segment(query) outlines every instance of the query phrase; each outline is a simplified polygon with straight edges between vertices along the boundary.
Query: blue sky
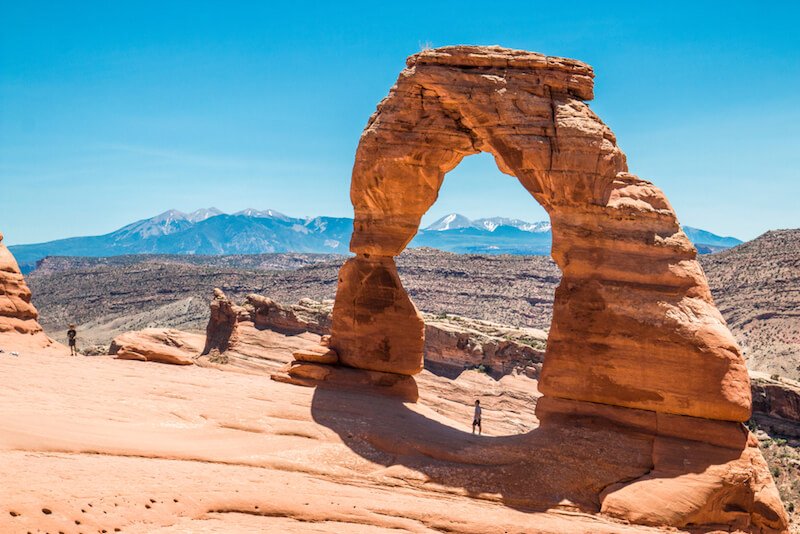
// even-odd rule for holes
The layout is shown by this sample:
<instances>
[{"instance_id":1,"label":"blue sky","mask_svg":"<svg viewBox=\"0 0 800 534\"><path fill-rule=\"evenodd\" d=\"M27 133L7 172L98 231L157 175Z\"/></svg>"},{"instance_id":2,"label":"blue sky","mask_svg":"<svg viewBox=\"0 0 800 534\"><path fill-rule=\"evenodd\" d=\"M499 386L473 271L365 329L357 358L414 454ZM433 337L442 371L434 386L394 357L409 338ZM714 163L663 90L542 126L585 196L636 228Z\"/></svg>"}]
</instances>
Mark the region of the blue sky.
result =
<instances>
[{"instance_id":1,"label":"blue sky","mask_svg":"<svg viewBox=\"0 0 800 534\"><path fill-rule=\"evenodd\" d=\"M633 172L664 189L683 223L748 240L771 228L800 227L800 109L796 95L800 82L799 3L534 2L273 3L269 2L0 2L0 227L9 245L104 232L172 208L188 211L213 205L225 211L273 208L294 216L319 215L351 216L348 182L360 131L403 67L405 58L425 45L495 44L581 59L596 68L596 97L591 106L615 132ZM473 218L497 215L540 221L546 214L513 178L500 174L488 156L469 157L447 177L440 198L425 221L455 210Z\"/></svg>"}]
</instances>

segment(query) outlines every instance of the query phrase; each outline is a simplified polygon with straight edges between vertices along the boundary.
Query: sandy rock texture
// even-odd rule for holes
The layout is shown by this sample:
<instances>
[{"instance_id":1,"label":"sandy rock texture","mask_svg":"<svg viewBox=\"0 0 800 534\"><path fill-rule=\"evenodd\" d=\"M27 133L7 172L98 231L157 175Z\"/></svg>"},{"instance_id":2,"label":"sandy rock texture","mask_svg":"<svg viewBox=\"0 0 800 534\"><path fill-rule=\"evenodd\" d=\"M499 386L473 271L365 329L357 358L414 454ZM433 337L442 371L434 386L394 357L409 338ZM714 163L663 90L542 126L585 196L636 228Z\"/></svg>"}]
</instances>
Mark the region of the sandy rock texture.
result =
<instances>
[{"instance_id":1,"label":"sandy rock texture","mask_svg":"<svg viewBox=\"0 0 800 534\"><path fill-rule=\"evenodd\" d=\"M744 422L749 417L750 393L746 369L740 351L713 302L695 250L682 231L668 201L658 187L627 172L626 160L612 132L584 103L593 96L593 69L578 61L495 47L458 46L427 50L410 57L403 72L366 127L357 150L351 186L355 217L351 249L357 256L342 267L333 318L332 345L348 366L411 374L421 369L423 326L396 275L393 260L416 234L422 216L435 201L445 175L467 155L485 151L493 154L501 171L514 175L550 215L553 228L553 257L564 275L555 295L554 314L541 386L545 395L700 417Z\"/></svg>"},{"instance_id":2,"label":"sandy rock texture","mask_svg":"<svg viewBox=\"0 0 800 534\"><path fill-rule=\"evenodd\" d=\"M143 330L125 333L115 338L109 348L108 354L120 359L146 361L178 365L193 365L195 357L199 356L206 340L201 334L188 333L173 329L148 328Z\"/></svg>"},{"instance_id":3,"label":"sandy rock texture","mask_svg":"<svg viewBox=\"0 0 800 534\"><path fill-rule=\"evenodd\" d=\"M0 348L7 352L15 352L24 351L30 348L44 348L51 347L56 348L54 343L43 331L38 321L38 313L31 301L31 293L12 254L3 243L3 235L0 231Z\"/></svg>"},{"instance_id":4,"label":"sandy rock texture","mask_svg":"<svg viewBox=\"0 0 800 534\"><path fill-rule=\"evenodd\" d=\"M271 352L261 368L223 365L234 373L196 366L150 365L107 357L69 358L45 352L32 354L24 361L0 358L0 463L0 532L162 532L319 532L602 533L663 532L662 528L628 524L614 519L626 502L619 482L648 473L654 492L637 492L634 503L671 496L668 507L660 509L666 522L703 503L707 492L717 489L712 462L718 449L731 450L723 431L706 432L700 441L654 439L639 411L617 419L553 408L540 424L533 411L537 403L536 381L511 374L497 381L480 372L466 371L453 381L424 371L413 378L420 390L417 403L360 389L299 387L270 380L263 370L276 370L290 361L299 337L270 333ZM472 403L478 397L484 407L483 436L470 434ZM717 517L734 516L743 532L758 530L746 524L749 514L734 507L714 510ZM687 448L703 450L706 461L684 465L680 453ZM681 476L692 479L679 498L671 491ZM740 492L747 482L729 479L726 491ZM302 343L320 342L309 335L300 335ZM709 531L686 527L669 532Z\"/></svg>"},{"instance_id":5,"label":"sandy rock texture","mask_svg":"<svg viewBox=\"0 0 800 534\"><path fill-rule=\"evenodd\" d=\"M675 212L660 189L630 173L614 134L584 103L593 97L593 69L579 61L496 47L456 46L424 51L409 58L396 83L367 124L358 145L351 183L351 199L356 213L350 250L357 255L341 268L333 313L331 345L344 365L372 371L413 375L423 368L424 323L397 276L395 260L417 232L421 218L435 201L445 175L470 153L491 152L500 170L515 177L550 214L553 232L552 256L563 275L556 292L540 386L545 402L538 402L537 415L545 422L587 415L644 432L651 447L641 456L643 469L606 486L595 495L605 513L638 523L667 525L724 524L730 527L781 530L789 523L766 464L741 423L751 417L750 383L742 354L714 303L696 251L680 227Z\"/></svg>"},{"instance_id":6,"label":"sandy rock texture","mask_svg":"<svg viewBox=\"0 0 800 534\"><path fill-rule=\"evenodd\" d=\"M532 512L512 499L519 471L508 468L526 460L527 452L513 443L515 435L535 428L534 402L528 383L518 385L511 376L500 384L474 371L453 382L424 373L417 378L423 389L421 402L412 406L383 396L300 387L274 382L261 372L227 372L196 366L149 365L106 357L66 358L38 352L21 361L0 358L0 464L0 532L115 532L149 533L156 532L440 532L648 532L652 529L628 526L569 505L547 505L554 497L545 498ZM287 364L297 343L292 336L274 335L271 369ZM470 404L476 394L487 404L484 437L469 434Z\"/></svg>"}]
</instances>

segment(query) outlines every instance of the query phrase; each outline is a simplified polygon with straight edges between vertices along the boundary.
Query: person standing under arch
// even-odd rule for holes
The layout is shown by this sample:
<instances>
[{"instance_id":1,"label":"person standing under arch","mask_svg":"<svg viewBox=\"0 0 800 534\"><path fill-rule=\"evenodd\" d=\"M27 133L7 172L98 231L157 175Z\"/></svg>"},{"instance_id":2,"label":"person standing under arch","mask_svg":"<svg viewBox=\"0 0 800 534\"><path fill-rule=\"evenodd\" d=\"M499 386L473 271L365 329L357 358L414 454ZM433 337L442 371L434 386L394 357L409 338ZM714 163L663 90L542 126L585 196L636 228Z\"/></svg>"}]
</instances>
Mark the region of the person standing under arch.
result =
<instances>
[{"instance_id":1,"label":"person standing under arch","mask_svg":"<svg viewBox=\"0 0 800 534\"><path fill-rule=\"evenodd\" d=\"M482 412L480 404L480 400L476 400L475 403L474 417L472 427L472 433L475 434L475 429L477 425L478 431L478 435L481 435L482 432L481 421Z\"/></svg>"}]
</instances>

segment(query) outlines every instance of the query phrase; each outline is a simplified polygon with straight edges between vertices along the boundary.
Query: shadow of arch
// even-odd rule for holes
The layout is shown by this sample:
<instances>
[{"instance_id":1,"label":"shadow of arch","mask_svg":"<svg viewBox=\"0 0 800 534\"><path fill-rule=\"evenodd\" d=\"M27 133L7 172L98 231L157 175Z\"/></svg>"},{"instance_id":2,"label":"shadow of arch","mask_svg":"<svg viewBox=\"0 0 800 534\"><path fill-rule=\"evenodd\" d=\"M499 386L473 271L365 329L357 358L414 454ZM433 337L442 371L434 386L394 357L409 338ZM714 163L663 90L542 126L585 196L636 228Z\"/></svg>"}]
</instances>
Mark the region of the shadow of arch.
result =
<instances>
[{"instance_id":1,"label":"shadow of arch","mask_svg":"<svg viewBox=\"0 0 800 534\"><path fill-rule=\"evenodd\" d=\"M563 415L549 418L538 428L523 434L504 436L478 436L454 427L452 423L421 404L408 404L397 398L383 395L370 390L345 389L321 385L314 392L311 409L313 420L334 431L351 450L370 462L390 468L402 467L406 473L385 473L389 478L401 478L407 483L435 491L454 492L501 502L508 506L527 511L541 511L558 508L594 513L600 512L600 496L607 487L641 478L653 469L654 435L601 418L584 415ZM685 473L701 473L714 463L737 459L741 451L719 448L719 453L705 461L686 463Z\"/></svg>"}]
</instances>

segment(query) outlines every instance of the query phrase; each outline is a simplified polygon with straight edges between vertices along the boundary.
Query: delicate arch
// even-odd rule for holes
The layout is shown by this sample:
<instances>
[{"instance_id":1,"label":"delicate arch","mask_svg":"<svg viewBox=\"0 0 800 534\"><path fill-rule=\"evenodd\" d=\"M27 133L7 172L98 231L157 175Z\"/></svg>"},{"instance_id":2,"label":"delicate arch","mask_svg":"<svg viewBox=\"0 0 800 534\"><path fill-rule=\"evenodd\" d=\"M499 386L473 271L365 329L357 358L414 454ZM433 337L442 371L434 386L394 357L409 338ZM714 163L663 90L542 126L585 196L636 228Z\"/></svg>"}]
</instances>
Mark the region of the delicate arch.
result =
<instances>
[{"instance_id":1,"label":"delicate arch","mask_svg":"<svg viewBox=\"0 0 800 534\"><path fill-rule=\"evenodd\" d=\"M674 212L660 189L628 173L626 162L613 133L584 103L593 97L593 72L589 66L577 61L500 48L459 46L428 50L410 57L395 86L379 105L361 137L352 174L351 199L356 213L351 249L357 255L341 268L334 312L331 343L346 366L411 375L422 369L424 324L398 278L394 260L416 234L422 216L435 201L445 175L466 156L483 151L493 154L500 170L515 177L550 214L553 232L552 255L564 275L555 295L554 311L540 387L545 396L723 420L744 421L750 417L749 378L739 349L715 306L693 247L681 230Z\"/></svg>"}]
</instances>

